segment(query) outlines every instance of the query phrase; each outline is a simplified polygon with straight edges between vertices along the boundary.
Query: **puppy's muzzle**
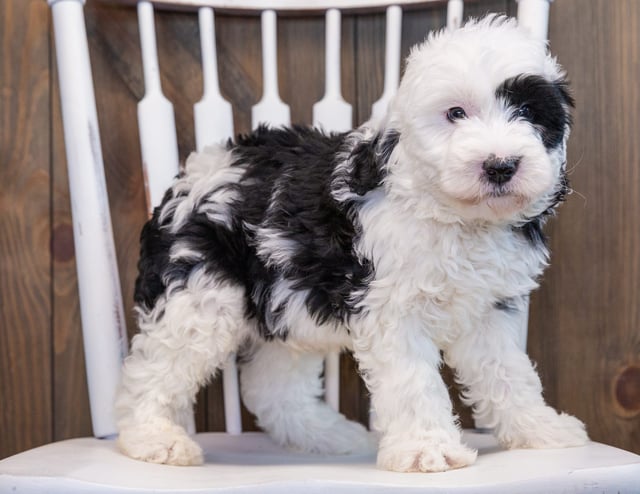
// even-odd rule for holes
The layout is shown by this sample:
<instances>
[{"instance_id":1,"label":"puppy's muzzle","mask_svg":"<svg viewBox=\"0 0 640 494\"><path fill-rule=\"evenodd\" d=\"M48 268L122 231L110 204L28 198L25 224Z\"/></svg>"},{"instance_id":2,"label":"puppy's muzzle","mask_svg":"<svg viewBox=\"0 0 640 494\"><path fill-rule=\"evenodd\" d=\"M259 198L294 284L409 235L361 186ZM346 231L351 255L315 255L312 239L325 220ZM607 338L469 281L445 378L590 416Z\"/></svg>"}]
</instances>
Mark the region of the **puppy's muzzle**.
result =
<instances>
[{"instance_id":1,"label":"puppy's muzzle","mask_svg":"<svg viewBox=\"0 0 640 494\"><path fill-rule=\"evenodd\" d=\"M499 158L492 154L484 161L482 167L484 171L486 179L491 183L498 185L502 185L508 182L514 176L517 171L521 158L517 156L504 158Z\"/></svg>"}]
</instances>

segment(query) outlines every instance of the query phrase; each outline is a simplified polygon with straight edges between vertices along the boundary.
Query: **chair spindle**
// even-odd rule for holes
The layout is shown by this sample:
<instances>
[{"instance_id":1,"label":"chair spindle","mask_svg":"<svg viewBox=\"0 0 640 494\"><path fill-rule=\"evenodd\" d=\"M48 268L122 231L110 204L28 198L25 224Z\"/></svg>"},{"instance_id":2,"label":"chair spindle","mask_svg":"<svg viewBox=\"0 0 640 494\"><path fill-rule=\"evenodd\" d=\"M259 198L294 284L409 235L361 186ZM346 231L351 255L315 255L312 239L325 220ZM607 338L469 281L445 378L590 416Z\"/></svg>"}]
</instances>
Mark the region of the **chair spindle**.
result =
<instances>
[{"instance_id":1,"label":"chair spindle","mask_svg":"<svg viewBox=\"0 0 640 494\"><path fill-rule=\"evenodd\" d=\"M138 120L145 185L147 196L147 204L149 215L153 212L153 208L159 205L167 189L178 172L178 151L175 121L173 106L162 93L157 51L153 7L151 3L145 0L139 2L137 8L140 33L145 90L145 95L138 105Z\"/></svg>"},{"instance_id":2,"label":"chair spindle","mask_svg":"<svg viewBox=\"0 0 640 494\"><path fill-rule=\"evenodd\" d=\"M395 5L387 7L386 14L385 62L384 84L382 96L372 105L372 119L377 122L385 115L389 102L395 94L399 85L400 71L402 14L402 10L400 6Z\"/></svg>"}]
</instances>

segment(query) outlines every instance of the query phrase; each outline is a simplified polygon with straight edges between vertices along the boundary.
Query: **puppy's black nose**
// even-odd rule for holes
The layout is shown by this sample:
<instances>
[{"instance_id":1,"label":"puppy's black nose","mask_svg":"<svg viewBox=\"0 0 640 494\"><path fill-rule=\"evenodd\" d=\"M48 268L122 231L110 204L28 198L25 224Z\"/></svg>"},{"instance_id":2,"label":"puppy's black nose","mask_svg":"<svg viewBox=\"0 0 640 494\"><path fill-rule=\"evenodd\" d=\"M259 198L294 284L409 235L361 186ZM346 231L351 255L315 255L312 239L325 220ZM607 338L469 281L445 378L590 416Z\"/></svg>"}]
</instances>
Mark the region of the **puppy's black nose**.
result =
<instances>
[{"instance_id":1,"label":"puppy's black nose","mask_svg":"<svg viewBox=\"0 0 640 494\"><path fill-rule=\"evenodd\" d=\"M499 185L501 185L509 181L515 175L520 161L520 157L499 158L494 155L490 155L488 159L483 162L483 168L486 178L492 183Z\"/></svg>"}]
</instances>

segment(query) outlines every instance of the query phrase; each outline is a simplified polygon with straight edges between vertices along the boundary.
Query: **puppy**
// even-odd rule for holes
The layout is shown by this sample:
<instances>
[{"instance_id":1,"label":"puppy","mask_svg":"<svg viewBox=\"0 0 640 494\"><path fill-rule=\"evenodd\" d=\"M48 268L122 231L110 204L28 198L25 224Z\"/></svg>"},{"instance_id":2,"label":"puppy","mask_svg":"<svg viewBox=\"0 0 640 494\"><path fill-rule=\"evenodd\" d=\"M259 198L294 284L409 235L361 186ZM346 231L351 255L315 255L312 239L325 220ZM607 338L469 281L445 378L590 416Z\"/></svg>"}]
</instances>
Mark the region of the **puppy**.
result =
<instances>
[{"instance_id":1,"label":"puppy","mask_svg":"<svg viewBox=\"0 0 640 494\"><path fill-rule=\"evenodd\" d=\"M338 454L370 450L372 438L361 425L349 421L322 401L322 359L325 352L351 348L370 393L379 440L377 461L380 468L398 471L440 472L474 463L477 452L465 446L439 369L444 361L452 367L477 420L492 428L500 443L509 448L551 448L581 445L587 441L584 425L574 417L554 411L543 400L540 379L518 342L527 299L548 260L542 225L568 191L565 158L572 102L563 72L544 46L507 17L491 16L453 31L440 31L412 50L398 91L384 119L343 134L327 135L313 128L259 128L251 134L191 156L142 233L135 298L140 332L133 340L116 406L122 452L140 460L178 465L202 464L202 451L181 426L192 411L195 394L233 352L241 353L241 397L264 429L281 444L303 451Z\"/></svg>"}]
</instances>

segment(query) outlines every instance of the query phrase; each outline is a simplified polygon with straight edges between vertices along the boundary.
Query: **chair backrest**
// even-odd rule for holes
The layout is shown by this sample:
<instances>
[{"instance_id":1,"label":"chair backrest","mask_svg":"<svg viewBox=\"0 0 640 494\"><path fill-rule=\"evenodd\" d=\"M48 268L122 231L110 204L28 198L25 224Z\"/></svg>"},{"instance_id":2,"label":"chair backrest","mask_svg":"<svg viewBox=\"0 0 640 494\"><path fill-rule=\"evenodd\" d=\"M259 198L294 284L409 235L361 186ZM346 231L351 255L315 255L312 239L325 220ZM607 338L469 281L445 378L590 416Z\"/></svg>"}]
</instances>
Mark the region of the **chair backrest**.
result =
<instances>
[{"instance_id":1,"label":"chair backrest","mask_svg":"<svg viewBox=\"0 0 640 494\"><path fill-rule=\"evenodd\" d=\"M179 160L175 120L172 104L162 94L154 22L154 6L197 9L200 31L203 79L203 97L194 107L196 146L200 151L205 145L226 139L234 135L232 106L220 95L216 57L214 10L246 11L261 16L263 72L263 97L252 109L252 126L265 122L275 125L290 124L290 109L279 97L277 73L277 12L293 11L326 16L325 95L313 108L313 123L328 130L347 130L354 125L351 106L342 98L340 84L340 33L341 11L354 12L386 9L386 37L384 91L372 108L371 119L383 114L399 83L401 34L403 5L446 1L442 0L408 0L391 3L385 0L318 0L306 2L295 0L144 0L137 3L145 89L145 95L138 105L138 121L147 200L149 211L159 203L165 190L178 171ZM85 0L49 0L53 17L73 220L83 334L93 429L95 437L106 437L116 433L112 405L119 378L121 363L127 351L127 336L107 194L83 8ZM241 433L240 407L237 374L234 358L229 360L223 376L226 429L230 433ZM546 40L550 0L518 0L518 21L536 35ZM337 409L339 388L338 355L327 356L325 368L326 400ZM447 26L453 28L459 26L463 18L464 0L447 0ZM522 346L526 341L526 318L522 323Z\"/></svg>"}]
</instances>

